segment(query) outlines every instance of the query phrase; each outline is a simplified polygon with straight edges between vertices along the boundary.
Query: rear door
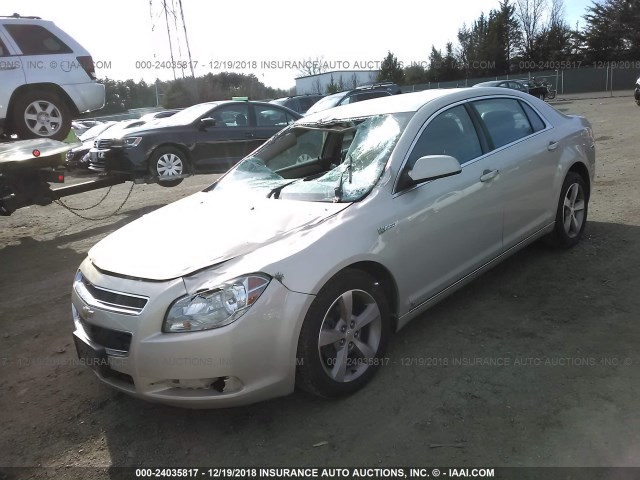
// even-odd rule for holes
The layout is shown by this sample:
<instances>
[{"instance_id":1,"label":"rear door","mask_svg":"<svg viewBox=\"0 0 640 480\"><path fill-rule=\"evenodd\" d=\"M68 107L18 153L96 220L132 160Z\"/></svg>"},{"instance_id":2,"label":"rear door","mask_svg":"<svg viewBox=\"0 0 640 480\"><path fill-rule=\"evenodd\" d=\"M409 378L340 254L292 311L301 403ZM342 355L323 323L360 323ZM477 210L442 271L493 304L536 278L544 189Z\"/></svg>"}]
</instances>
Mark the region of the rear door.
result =
<instances>
[{"instance_id":1,"label":"rear door","mask_svg":"<svg viewBox=\"0 0 640 480\"><path fill-rule=\"evenodd\" d=\"M559 153L562 149L558 147L561 139L557 138L550 124L526 102L512 98L493 98L484 100L475 101L470 104L487 130L490 139L492 151L490 155L500 172L504 191L505 202L503 244L508 249L553 221L556 199L552 199L554 177L559 164Z\"/></svg>"},{"instance_id":2,"label":"rear door","mask_svg":"<svg viewBox=\"0 0 640 480\"><path fill-rule=\"evenodd\" d=\"M74 52L72 40L61 32L57 31L51 22L29 23L25 21L17 22L7 21L4 25L7 34L16 45L21 55L27 83L53 82L62 85L87 82L89 78L76 57L84 52Z\"/></svg>"},{"instance_id":3,"label":"rear door","mask_svg":"<svg viewBox=\"0 0 640 480\"><path fill-rule=\"evenodd\" d=\"M11 50L4 34L2 26L0 26L0 120L7 118L7 109L12 93L19 87L25 84L25 77L19 56L15 55L15 51Z\"/></svg>"},{"instance_id":4,"label":"rear door","mask_svg":"<svg viewBox=\"0 0 640 480\"><path fill-rule=\"evenodd\" d=\"M224 172L245 156L250 150L254 127L250 125L250 115L249 104L243 102L224 104L216 107L202 117L215 119L215 125L201 126L199 123L196 127L196 145L193 152L194 165L197 170L205 172Z\"/></svg>"}]
</instances>

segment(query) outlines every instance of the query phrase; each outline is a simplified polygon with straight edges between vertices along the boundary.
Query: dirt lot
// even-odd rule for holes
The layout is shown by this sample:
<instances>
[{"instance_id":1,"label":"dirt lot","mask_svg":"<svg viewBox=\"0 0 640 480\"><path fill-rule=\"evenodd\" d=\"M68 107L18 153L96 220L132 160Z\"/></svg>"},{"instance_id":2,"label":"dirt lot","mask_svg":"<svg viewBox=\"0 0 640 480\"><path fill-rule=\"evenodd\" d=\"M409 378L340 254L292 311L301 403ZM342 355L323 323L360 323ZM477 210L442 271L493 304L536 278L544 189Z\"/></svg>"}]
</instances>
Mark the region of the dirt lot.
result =
<instances>
[{"instance_id":1,"label":"dirt lot","mask_svg":"<svg viewBox=\"0 0 640 480\"><path fill-rule=\"evenodd\" d=\"M597 177L590 204L589 221L582 244L568 252L557 252L537 244L529 247L411 323L392 339L388 353L391 361L365 390L342 401L323 401L300 394L244 408L206 411L190 411L144 403L101 385L90 370L74 364L75 353L71 338L70 287L76 269L91 246L115 229L167 203L197 191L211 181L212 177L193 177L173 190L152 185L136 186L129 201L117 216L101 221L83 221L56 205L28 208L0 220L0 373L0 419L0 466L47 466L50 478L75 474L65 466L438 466L640 466L640 355L638 348L640 337L640 209L637 120L640 110L630 97L558 102L563 112L584 115L592 121L597 141ZM100 207L86 213L97 217L114 212L129 188L120 184ZM93 192L68 199L70 205L81 206L97 202L105 192ZM13 470L4 472L11 478L45 473ZM108 474L85 470L80 478L102 478Z\"/></svg>"}]
</instances>

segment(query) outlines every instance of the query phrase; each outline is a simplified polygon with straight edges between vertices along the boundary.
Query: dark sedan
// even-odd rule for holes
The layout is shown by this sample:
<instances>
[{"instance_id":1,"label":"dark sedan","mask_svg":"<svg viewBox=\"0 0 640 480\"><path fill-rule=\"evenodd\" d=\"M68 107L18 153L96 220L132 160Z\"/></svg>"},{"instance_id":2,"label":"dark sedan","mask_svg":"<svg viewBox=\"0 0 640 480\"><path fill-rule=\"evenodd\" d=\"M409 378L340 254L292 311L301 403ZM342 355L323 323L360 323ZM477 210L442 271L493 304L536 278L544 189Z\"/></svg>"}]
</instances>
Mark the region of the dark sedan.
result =
<instances>
[{"instance_id":1,"label":"dark sedan","mask_svg":"<svg viewBox=\"0 0 640 480\"><path fill-rule=\"evenodd\" d=\"M501 80L497 81L492 81L484 82L474 85L474 87L499 87L508 88L531 94L532 95L543 100L547 97L547 88L543 85L539 85L533 82L516 80Z\"/></svg>"},{"instance_id":2,"label":"dark sedan","mask_svg":"<svg viewBox=\"0 0 640 480\"><path fill-rule=\"evenodd\" d=\"M239 100L199 103L171 116L140 128L124 132L116 138L103 138L91 153L91 169L130 174L133 178L143 178L150 182L158 181L162 186L174 186L180 183L184 177L194 173L220 173L224 172L283 128L299 119L301 115L287 108L268 103Z\"/></svg>"}]
</instances>

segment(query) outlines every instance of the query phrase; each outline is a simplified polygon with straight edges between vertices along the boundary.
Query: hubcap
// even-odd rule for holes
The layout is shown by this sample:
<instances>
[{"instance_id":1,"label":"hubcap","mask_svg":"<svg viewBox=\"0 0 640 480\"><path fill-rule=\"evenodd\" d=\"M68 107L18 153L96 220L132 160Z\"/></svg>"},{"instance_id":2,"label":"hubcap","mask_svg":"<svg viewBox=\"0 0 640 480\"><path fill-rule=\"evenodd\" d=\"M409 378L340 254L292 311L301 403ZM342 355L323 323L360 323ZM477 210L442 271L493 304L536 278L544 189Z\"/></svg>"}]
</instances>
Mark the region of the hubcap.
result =
<instances>
[{"instance_id":1,"label":"hubcap","mask_svg":"<svg viewBox=\"0 0 640 480\"><path fill-rule=\"evenodd\" d=\"M168 176L175 176L183 174L184 166L182 160L176 155L172 153L168 153L163 155L158 159L156 168L158 175L163 177Z\"/></svg>"},{"instance_id":2,"label":"hubcap","mask_svg":"<svg viewBox=\"0 0 640 480\"><path fill-rule=\"evenodd\" d=\"M367 292L360 290L351 290L344 293L334 301L326 313L321 326L318 341L318 350L322 366L326 374L335 381L345 383L355 380L363 374L374 363L380 342L382 326L381 314L375 299Z\"/></svg>"},{"instance_id":3,"label":"hubcap","mask_svg":"<svg viewBox=\"0 0 640 480\"><path fill-rule=\"evenodd\" d=\"M62 128L62 115L59 109L53 103L42 100L32 102L26 107L24 114L25 123L30 130L39 136L49 137L54 135Z\"/></svg>"},{"instance_id":4,"label":"hubcap","mask_svg":"<svg viewBox=\"0 0 640 480\"><path fill-rule=\"evenodd\" d=\"M579 183L574 183L568 189L564 200L563 217L563 222L565 233L571 238L577 237L582 227L584 220L585 206L584 193L582 188Z\"/></svg>"}]
</instances>

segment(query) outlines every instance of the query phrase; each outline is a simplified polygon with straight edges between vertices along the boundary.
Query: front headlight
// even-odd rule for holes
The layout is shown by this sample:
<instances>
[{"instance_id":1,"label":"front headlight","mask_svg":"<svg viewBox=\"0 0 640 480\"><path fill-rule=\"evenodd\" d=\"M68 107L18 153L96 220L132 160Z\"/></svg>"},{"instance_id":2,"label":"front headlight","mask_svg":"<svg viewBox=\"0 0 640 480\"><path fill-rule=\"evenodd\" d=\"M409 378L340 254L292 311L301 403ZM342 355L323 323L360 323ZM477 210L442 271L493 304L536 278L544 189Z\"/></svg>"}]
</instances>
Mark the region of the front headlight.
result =
<instances>
[{"instance_id":1,"label":"front headlight","mask_svg":"<svg viewBox=\"0 0 640 480\"><path fill-rule=\"evenodd\" d=\"M122 139L122 145L126 147L134 147L138 145L141 141L143 139L140 137L126 137Z\"/></svg>"},{"instance_id":2,"label":"front headlight","mask_svg":"<svg viewBox=\"0 0 640 480\"><path fill-rule=\"evenodd\" d=\"M172 304L167 313L163 326L163 332L170 333L206 330L225 326L240 318L259 297L272 279L264 274L252 274L231 280L217 287L197 293L191 296L179 299Z\"/></svg>"}]
</instances>

